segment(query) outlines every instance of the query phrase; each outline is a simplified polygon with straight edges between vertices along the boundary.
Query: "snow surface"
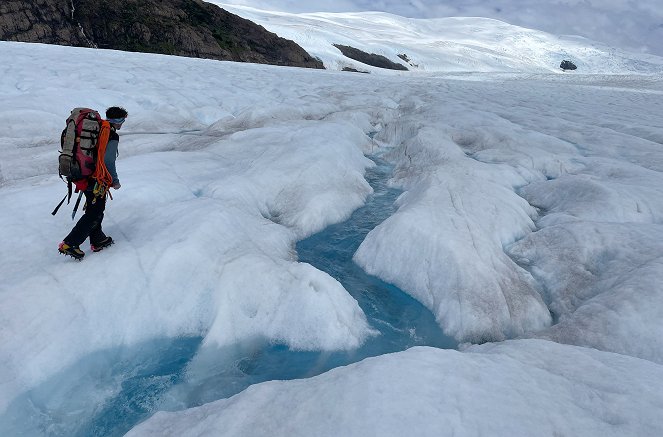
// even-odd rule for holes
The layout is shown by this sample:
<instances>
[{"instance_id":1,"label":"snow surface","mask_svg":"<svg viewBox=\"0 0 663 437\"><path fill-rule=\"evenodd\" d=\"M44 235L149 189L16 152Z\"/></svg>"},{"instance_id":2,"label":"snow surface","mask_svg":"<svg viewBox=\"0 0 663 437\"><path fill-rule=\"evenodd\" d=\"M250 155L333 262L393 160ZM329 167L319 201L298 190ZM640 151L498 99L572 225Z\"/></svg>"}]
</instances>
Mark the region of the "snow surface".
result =
<instances>
[{"instance_id":1,"label":"snow surface","mask_svg":"<svg viewBox=\"0 0 663 437\"><path fill-rule=\"evenodd\" d=\"M444 72L455 71L516 72L561 72L559 65L563 59L570 59L578 66L578 72L600 74L659 73L663 71L661 57L627 52L580 37L556 35L513 25L495 19L476 17L453 17L430 19L407 18L382 12L332 13L317 13L297 14L263 10L245 6L227 4L221 1L210 1L229 11L259 24L268 30L299 44L310 54L322 60L326 68L341 70L346 67L373 73L382 70L345 57L333 44L349 45L369 53L377 53L405 66L411 71Z\"/></svg>"},{"instance_id":2,"label":"snow surface","mask_svg":"<svg viewBox=\"0 0 663 437\"><path fill-rule=\"evenodd\" d=\"M296 260L294 242L349 216L372 192L362 175L372 162L363 155L375 152L395 165L392 184L403 189L397 212L369 234L354 259L368 271L402 288L429 308L445 331L464 343L535 337L453 351L421 348L368 360L309 380L260 384L230 399L180 413L158 414L134 431L136 435L210 435L218 434L315 435L403 434L404 430L467 435L494 434L495 427L516 435L534 435L539 428L549 435L659 435L663 410L661 324L663 313L662 218L663 75L472 74L364 75L40 45L2 42L0 46L3 106L0 112L0 236L9 246L0 265L0 425L22 419L2 417L19 397L99 351L142 344L153 339L202 336L201 353L258 338L302 350L344 350L356 348L375 333L355 300L330 276ZM57 242L70 230L69 207L54 218L48 214L66 190L55 174L59 134L70 108L83 105L101 109L117 103L128 108L130 115L121 135L118 171L124 184L109 203L104 224L118 244L79 263L56 255ZM78 420L77 412L65 411L53 420ZM97 393L95 401L101 404L113 393Z\"/></svg>"},{"instance_id":3,"label":"snow surface","mask_svg":"<svg viewBox=\"0 0 663 437\"><path fill-rule=\"evenodd\" d=\"M633 51L648 52L659 56L663 55L663 48L660 43L663 38L663 4L658 0L639 0L635 2L624 0L419 0L310 0L305 2L294 0L232 0L227 3L249 6L261 9L300 13L305 12L347 12L380 11L413 18L466 17L484 17L493 18L513 24L558 34L579 35L617 47Z\"/></svg>"},{"instance_id":4,"label":"snow surface","mask_svg":"<svg viewBox=\"0 0 663 437\"><path fill-rule=\"evenodd\" d=\"M3 71L4 111L0 114L3 149L11 152L0 168L2 178L0 231L5 242L24 236L9 256L3 255L0 291L1 344L0 408L4 409L14 396L68 366L90 352L119 345L136 344L149 338L204 335L206 344L217 347L260 336L302 350L355 348L372 332L361 309L336 280L306 264L298 263L293 249L294 241L346 216L363 202L371 189L362 176L370 161L362 155L362 146L369 141L361 127L371 128L365 118L335 113L343 110L304 82L311 76L296 69L273 70L257 66L155 56L34 45L2 43L2 56L13 61ZM57 177L58 134L69 108L83 105L100 108L120 103L129 109L131 120L123 129L118 167L124 183L106 209L105 231L117 241L112 251L91 254L80 264L57 256L54 248L72 227L67 207L54 219L49 213L67 189ZM90 69L61 61L69 54L82 57ZM380 108L382 98L376 97L370 107ZM108 79L100 84L98 76L102 70Z\"/></svg>"},{"instance_id":5,"label":"snow surface","mask_svg":"<svg viewBox=\"0 0 663 437\"><path fill-rule=\"evenodd\" d=\"M373 358L305 380L267 382L251 387L235 397L176 413L158 413L150 420L133 429L126 437L207 436L215 435L234 436L334 436L441 436L659 436L663 430L660 413L663 409L663 397L652 382L663 378L663 367L644 360L577 347L570 347L539 340L516 340L497 345L493 344L474 347L464 352L418 347L399 353Z\"/></svg>"}]
</instances>

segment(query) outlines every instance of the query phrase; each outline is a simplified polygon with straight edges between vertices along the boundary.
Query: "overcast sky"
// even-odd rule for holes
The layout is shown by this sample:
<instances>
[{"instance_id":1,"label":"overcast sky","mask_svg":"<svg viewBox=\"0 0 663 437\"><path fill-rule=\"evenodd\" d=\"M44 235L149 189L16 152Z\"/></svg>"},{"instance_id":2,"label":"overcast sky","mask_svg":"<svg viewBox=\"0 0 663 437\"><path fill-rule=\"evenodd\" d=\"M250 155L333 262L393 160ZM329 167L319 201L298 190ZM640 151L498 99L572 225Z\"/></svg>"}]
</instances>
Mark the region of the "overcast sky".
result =
<instances>
[{"instance_id":1,"label":"overcast sky","mask_svg":"<svg viewBox=\"0 0 663 437\"><path fill-rule=\"evenodd\" d=\"M663 0L461 0L254 0L227 0L228 4L245 5L263 9L293 12L349 12L373 10L383 11L409 17L426 18L453 16L477 16L495 18L513 24L546 31L554 34L579 35L617 47L635 51L651 53L663 56Z\"/></svg>"}]
</instances>

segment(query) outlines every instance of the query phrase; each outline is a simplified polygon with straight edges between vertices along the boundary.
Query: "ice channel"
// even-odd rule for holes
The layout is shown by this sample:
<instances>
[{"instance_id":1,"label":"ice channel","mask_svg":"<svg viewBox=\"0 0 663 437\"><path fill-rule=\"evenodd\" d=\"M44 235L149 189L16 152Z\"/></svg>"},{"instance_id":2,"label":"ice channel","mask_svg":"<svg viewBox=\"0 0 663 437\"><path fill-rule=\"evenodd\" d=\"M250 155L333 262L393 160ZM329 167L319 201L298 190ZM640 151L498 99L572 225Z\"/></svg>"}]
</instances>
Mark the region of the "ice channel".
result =
<instances>
[{"instance_id":1,"label":"ice channel","mask_svg":"<svg viewBox=\"0 0 663 437\"><path fill-rule=\"evenodd\" d=\"M443 333L428 309L396 287L367 274L352 261L352 257L368 232L394 212L393 203L401 192L387 185L392 168L378 158L373 158L377 165L368 170L366 178L374 189L365 206L355 211L347 221L329 227L319 233L299 242L296 247L300 261L309 263L337 279L359 303L373 328L381 334L371 338L359 349L349 352L309 352L293 351L283 345L257 341L211 352L199 350L202 338L161 339L133 348L98 352L17 399L0 420L0 428L15 435L48 436L120 436L159 409L177 410L232 396L251 385L269 380L305 378L373 356L403 350L413 346L425 345L443 348L456 348L457 342Z\"/></svg>"}]
</instances>

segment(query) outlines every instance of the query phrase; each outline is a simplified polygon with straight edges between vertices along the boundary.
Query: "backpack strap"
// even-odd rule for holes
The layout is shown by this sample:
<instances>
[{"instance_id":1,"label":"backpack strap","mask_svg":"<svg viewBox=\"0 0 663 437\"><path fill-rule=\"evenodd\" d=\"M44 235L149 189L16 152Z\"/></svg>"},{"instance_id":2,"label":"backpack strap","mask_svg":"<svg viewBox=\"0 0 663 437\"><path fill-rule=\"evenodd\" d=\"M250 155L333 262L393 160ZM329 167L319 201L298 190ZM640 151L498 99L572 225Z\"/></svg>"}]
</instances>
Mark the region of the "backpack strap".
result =
<instances>
[{"instance_id":1,"label":"backpack strap","mask_svg":"<svg viewBox=\"0 0 663 437\"><path fill-rule=\"evenodd\" d=\"M72 182L68 179L67 184L68 192L55 208L52 213L53 217L57 213L60 207L61 207L65 200L67 200L67 205L68 203L69 205L72 194Z\"/></svg>"},{"instance_id":2,"label":"backpack strap","mask_svg":"<svg viewBox=\"0 0 663 437\"><path fill-rule=\"evenodd\" d=\"M71 216L72 217L72 221L74 220L75 216L80 204L83 193L83 191L80 191Z\"/></svg>"}]
</instances>

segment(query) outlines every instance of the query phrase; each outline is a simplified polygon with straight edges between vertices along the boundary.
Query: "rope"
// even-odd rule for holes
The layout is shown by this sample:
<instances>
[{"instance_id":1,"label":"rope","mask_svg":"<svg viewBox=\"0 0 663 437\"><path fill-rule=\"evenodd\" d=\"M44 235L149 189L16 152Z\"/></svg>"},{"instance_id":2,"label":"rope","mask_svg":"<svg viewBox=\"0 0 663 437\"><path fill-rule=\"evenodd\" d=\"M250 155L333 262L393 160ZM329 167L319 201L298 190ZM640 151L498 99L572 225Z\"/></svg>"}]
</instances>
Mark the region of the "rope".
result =
<instances>
[{"instance_id":1,"label":"rope","mask_svg":"<svg viewBox=\"0 0 663 437\"><path fill-rule=\"evenodd\" d=\"M105 155L108 142L110 135L110 124L108 121L104 120L102 124L98 139L97 152L97 158L95 170L92 176L103 189L104 195L109 193L108 189L113 183L113 179L105 164Z\"/></svg>"}]
</instances>

